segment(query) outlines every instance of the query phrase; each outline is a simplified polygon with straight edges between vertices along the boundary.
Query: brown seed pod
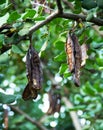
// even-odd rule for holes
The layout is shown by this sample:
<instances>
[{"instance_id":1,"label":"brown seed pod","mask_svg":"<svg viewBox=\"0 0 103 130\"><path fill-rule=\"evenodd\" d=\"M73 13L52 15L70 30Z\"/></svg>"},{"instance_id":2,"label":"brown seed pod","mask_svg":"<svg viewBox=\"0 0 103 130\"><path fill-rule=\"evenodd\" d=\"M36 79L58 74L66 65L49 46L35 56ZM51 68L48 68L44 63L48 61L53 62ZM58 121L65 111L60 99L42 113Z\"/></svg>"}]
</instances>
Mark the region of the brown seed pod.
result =
<instances>
[{"instance_id":1,"label":"brown seed pod","mask_svg":"<svg viewBox=\"0 0 103 130\"><path fill-rule=\"evenodd\" d=\"M80 86L80 75L81 61L82 59L81 48L79 44L77 36L73 33L72 36L71 36L74 44L74 48L75 52L74 50L75 60L75 69L73 73L73 79L76 86Z\"/></svg>"},{"instance_id":2,"label":"brown seed pod","mask_svg":"<svg viewBox=\"0 0 103 130\"><path fill-rule=\"evenodd\" d=\"M54 102L53 104L54 100L53 102L54 97L51 93L51 92L48 93L49 99L49 105L50 103L49 108L47 112L48 116L49 115L53 114Z\"/></svg>"},{"instance_id":3,"label":"brown seed pod","mask_svg":"<svg viewBox=\"0 0 103 130\"><path fill-rule=\"evenodd\" d=\"M27 53L26 62L27 73L28 81L30 81L33 85L32 84L33 88L37 89L41 89L41 72L40 59L37 53L34 49L32 45L31 44Z\"/></svg>"},{"instance_id":4,"label":"brown seed pod","mask_svg":"<svg viewBox=\"0 0 103 130\"><path fill-rule=\"evenodd\" d=\"M56 94L56 98L55 105L54 112L60 112L61 104L61 95L60 94Z\"/></svg>"},{"instance_id":5,"label":"brown seed pod","mask_svg":"<svg viewBox=\"0 0 103 130\"><path fill-rule=\"evenodd\" d=\"M49 102L50 104L49 108L47 112L48 115L54 114L55 112L59 112L60 111L61 103L61 95L58 93L54 93L54 90L50 90L48 94L49 98Z\"/></svg>"},{"instance_id":6,"label":"brown seed pod","mask_svg":"<svg viewBox=\"0 0 103 130\"><path fill-rule=\"evenodd\" d=\"M24 100L36 99L37 97L37 90L32 87L32 83L28 83L23 92L22 97Z\"/></svg>"},{"instance_id":7,"label":"brown seed pod","mask_svg":"<svg viewBox=\"0 0 103 130\"><path fill-rule=\"evenodd\" d=\"M37 53L34 49L32 45L33 44L30 44L26 57L26 67L27 73L28 83L25 89L24 90L22 97L24 100L35 99L37 96L37 90L40 90L41 88L41 72L40 59Z\"/></svg>"},{"instance_id":8,"label":"brown seed pod","mask_svg":"<svg viewBox=\"0 0 103 130\"><path fill-rule=\"evenodd\" d=\"M69 32L67 37L66 44L66 51L67 57L67 61L69 65L69 68L70 72L73 72L75 67L75 63L74 52L74 44L72 40L71 35Z\"/></svg>"}]
</instances>

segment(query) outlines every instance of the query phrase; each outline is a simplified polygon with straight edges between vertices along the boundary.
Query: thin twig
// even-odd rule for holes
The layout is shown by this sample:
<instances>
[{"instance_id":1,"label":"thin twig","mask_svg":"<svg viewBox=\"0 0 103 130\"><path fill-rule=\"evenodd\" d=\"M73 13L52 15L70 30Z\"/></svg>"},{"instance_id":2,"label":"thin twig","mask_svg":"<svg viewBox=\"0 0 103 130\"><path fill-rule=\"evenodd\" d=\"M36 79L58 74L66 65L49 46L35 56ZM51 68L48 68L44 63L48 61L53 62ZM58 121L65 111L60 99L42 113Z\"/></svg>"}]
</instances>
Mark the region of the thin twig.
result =
<instances>
[{"instance_id":1,"label":"thin twig","mask_svg":"<svg viewBox=\"0 0 103 130\"><path fill-rule=\"evenodd\" d=\"M78 21L80 19L85 22L90 22L95 24L99 26L103 26L103 20L98 18L94 17L88 21L86 20L86 16L85 15L77 14L67 13L66 13L59 14L59 17L69 19Z\"/></svg>"},{"instance_id":2,"label":"thin twig","mask_svg":"<svg viewBox=\"0 0 103 130\"><path fill-rule=\"evenodd\" d=\"M2 45L2 48L0 48L0 54L4 53L5 52L11 48L12 44L13 43L8 43L10 44ZM19 44L19 42L26 39L26 35L22 36L18 36L20 37L15 41L14 42L13 44Z\"/></svg>"},{"instance_id":3,"label":"thin twig","mask_svg":"<svg viewBox=\"0 0 103 130\"><path fill-rule=\"evenodd\" d=\"M82 130L78 117L75 111L70 111L70 115L74 125L75 129L76 130ZM72 108L73 108L73 106L71 102L65 97L63 97L63 100L65 104L69 109Z\"/></svg>"},{"instance_id":4,"label":"thin twig","mask_svg":"<svg viewBox=\"0 0 103 130\"><path fill-rule=\"evenodd\" d=\"M37 3L31 1L31 4L34 6L40 6L47 9L51 11L53 11L53 9L52 9L47 6L43 4Z\"/></svg>"},{"instance_id":5,"label":"thin twig","mask_svg":"<svg viewBox=\"0 0 103 130\"><path fill-rule=\"evenodd\" d=\"M14 1L16 0L10 0L10 3L12 3L14 11L15 9L16 11L18 7L16 2Z\"/></svg>"},{"instance_id":6,"label":"thin twig","mask_svg":"<svg viewBox=\"0 0 103 130\"><path fill-rule=\"evenodd\" d=\"M8 130L8 109L4 109L4 130Z\"/></svg>"},{"instance_id":7,"label":"thin twig","mask_svg":"<svg viewBox=\"0 0 103 130\"><path fill-rule=\"evenodd\" d=\"M63 12L63 8L62 7L61 0L56 0L58 9L58 11L61 15Z\"/></svg>"},{"instance_id":8,"label":"thin twig","mask_svg":"<svg viewBox=\"0 0 103 130\"><path fill-rule=\"evenodd\" d=\"M36 121L33 119L28 115L17 107L9 105L9 106L13 111L17 112L25 117L25 119L26 119L31 122L31 123L35 125L41 130L47 130L43 125L42 127L42 123L41 125L38 121Z\"/></svg>"},{"instance_id":9,"label":"thin twig","mask_svg":"<svg viewBox=\"0 0 103 130\"><path fill-rule=\"evenodd\" d=\"M99 30L98 26L93 26L92 28L96 31L99 36L103 37L103 31L101 30Z\"/></svg>"},{"instance_id":10,"label":"thin twig","mask_svg":"<svg viewBox=\"0 0 103 130\"><path fill-rule=\"evenodd\" d=\"M72 4L71 3L71 2L66 1L68 0L63 0L64 4L68 6L71 10L74 10L74 8Z\"/></svg>"}]
</instances>

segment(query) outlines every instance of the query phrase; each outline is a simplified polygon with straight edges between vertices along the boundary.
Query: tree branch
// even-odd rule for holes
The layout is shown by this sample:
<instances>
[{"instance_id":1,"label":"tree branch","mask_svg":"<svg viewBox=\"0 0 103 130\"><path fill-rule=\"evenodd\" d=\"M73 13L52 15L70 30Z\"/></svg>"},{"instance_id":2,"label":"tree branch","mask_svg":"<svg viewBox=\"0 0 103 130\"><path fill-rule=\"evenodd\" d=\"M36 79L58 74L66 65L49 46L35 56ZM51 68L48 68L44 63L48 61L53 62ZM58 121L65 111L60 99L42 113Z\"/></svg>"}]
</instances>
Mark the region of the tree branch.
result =
<instances>
[{"instance_id":1,"label":"tree branch","mask_svg":"<svg viewBox=\"0 0 103 130\"><path fill-rule=\"evenodd\" d=\"M58 11L61 15L63 12L63 8L62 7L61 0L56 0L58 9Z\"/></svg>"},{"instance_id":2,"label":"tree branch","mask_svg":"<svg viewBox=\"0 0 103 130\"><path fill-rule=\"evenodd\" d=\"M87 22L86 19L86 16L85 15L81 15L69 13L61 13L57 11L55 12L50 15L43 21L39 22L33 26L29 29L29 33L26 35L19 37L17 41L13 41L15 42L13 44L17 44L21 41L25 39L26 39L26 37L30 35L37 30L47 24L51 22L53 19L57 18L61 17L59 18L64 18L73 20L78 21L76 20L80 19L85 22ZM103 20L98 18L93 17L90 21L88 21L89 22L93 23L99 26L103 26ZM4 53L5 52L11 48L12 44L12 43L8 44L7 46L7 44L2 46L0 49L0 54ZM59 6L58 8L60 8Z\"/></svg>"},{"instance_id":3,"label":"tree branch","mask_svg":"<svg viewBox=\"0 0 103 130\"><path fill-rule=\"evenodd\" d=\"M78 117L75 111L70 111L70 115L74 125L75 129L76 130L82 130ZM69 109L72 108L73 108L73 106L71 102L65 97L63 97L63 100L65 104Z\"/></svg>"},{"instance_id":4,"label":"tree branch","mask_svg":"<svg viewBox=\"0 0 103 130\"><path fill-rule=\"evenodd\" d=\"M90 22L95 24L99 26L103 26L103 20L98 18L93 17L93 18L88 21L86 21L86 16L85 15L81 15L69 13L63 13L58 15L60 16L58 17L69 19L78 21L76 20L80 19L85 22Z\"/></svg>"},{"instance_id":5,"label":"tree branch","mask_svg":"<svg viewBox=\"0 0 103 130\"><path fill-rule=\"evenodd\" d=\"M48 130L38 122L34 120L28 115L17 107L9 105L9 106L13 111L17 112L25 117L25 119L27 119L29 121L33 124L37 126L40 130Z\"/></svg>"},{"instance_id":6,"label":"tree branch","mask_svg":"<svg viewBox=\"0 0 103 130\"><path fill-rule=\"evenodd\" d=\"M31 34L43 26L47 24L53 20L53 19L57 18L59 13L58 12L57 10L56 12L55 12L50 15L43 21L39 22L33 26L29 29L29 33L27 35L21 36L16 40L18 41L14 41L13 45L14 44L17 45L20 41L25 40L27 36L31 35ZM0 54L4 53L5 52L11 48L12 44L13 43L8 43L10 44L2 45L2 47L0 49Z\"/></svg>"},{"instance_id":7,"label":"tree branch","mask_svg":"<svg viewBox=\"0 0 103 130\"><path fill-rule=\"evenodd\" d=\"M71 2L66 1L68 0L63 0L64 4L68 6L70 9L74 10L74 8L72 4L71 3Z\"/></svg>"},{"instance_id":8,"label":"tree branch","mask_svg":"<svg viewBox=\"0 0 103 130\"><path fill-rule=\"evenodd\" d=\"M7 45L2 45L2 47L0 49L0 54L4 53L5 52L10 49L12 45L14 44L16 44L14 45L19 44L19 42L26 39L26 35L22 36L19 36L19 37L16 41L15 40L13 44L12 43L6 44Z\"/></svg>"},{"instance_id":9,"label":"tree branch","mask_svg":"<svg viewBox=\"0 0 103 130\"><path fill-rule=\"evenodd\" d=\"M57 11L48 16L45 20L40 22L33 26L29 29L29 36L31 34L43 26L47 24L53 20L54 19L58 17L59 13Z\"/></svg>"}]
</instances>

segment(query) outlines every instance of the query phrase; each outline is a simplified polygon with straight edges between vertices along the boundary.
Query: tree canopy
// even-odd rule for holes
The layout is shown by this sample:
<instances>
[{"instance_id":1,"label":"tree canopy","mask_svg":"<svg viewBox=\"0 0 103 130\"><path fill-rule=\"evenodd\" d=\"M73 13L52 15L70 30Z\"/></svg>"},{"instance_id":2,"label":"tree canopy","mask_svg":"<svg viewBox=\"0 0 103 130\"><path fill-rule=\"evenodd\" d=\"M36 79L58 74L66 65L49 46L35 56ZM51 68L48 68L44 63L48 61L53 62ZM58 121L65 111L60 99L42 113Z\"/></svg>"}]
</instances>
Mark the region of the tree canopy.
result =
<instances>
[{"instance_id":1,"label":"tree canopy","mask_svg":"<svg viewBox=\"0 0 103 130\"><path fill-rule=\"evenodd\" d=\"M21 130L27 129L34 130L87 130L102 130L103 128L103 81L103 4L102 0L55 0L57 1L49 0L1 0L0 3L0 129L10 130L14 129ZM69 49L66 45L68 41L75 41L74 34L75 34L77 46L74 44L72 48L70 44ZM25 97L23 101L22 95L26 86L28 87L25 91ZM74 66L74 70L70 69L70 62L72 62ZM36 85L38 80L38 83L41 82L41 86L35 88L35 83ZM30 43L32 43L32 48L35 50L30 50ZM75 82L76 80L80 80L80 85ZM74 58L75 64L73 61L72 57ZM32 95L37 93L37 96ZM73 74L75 78L73 81ZM41 72L41 78L39 73ZM37 80L33 79L35 77ZM31 58L33 55L33 59ZM66 39L71 38L68 40ZM26 84L31 83L28 85Z\"/></svg>"}]
</instances>

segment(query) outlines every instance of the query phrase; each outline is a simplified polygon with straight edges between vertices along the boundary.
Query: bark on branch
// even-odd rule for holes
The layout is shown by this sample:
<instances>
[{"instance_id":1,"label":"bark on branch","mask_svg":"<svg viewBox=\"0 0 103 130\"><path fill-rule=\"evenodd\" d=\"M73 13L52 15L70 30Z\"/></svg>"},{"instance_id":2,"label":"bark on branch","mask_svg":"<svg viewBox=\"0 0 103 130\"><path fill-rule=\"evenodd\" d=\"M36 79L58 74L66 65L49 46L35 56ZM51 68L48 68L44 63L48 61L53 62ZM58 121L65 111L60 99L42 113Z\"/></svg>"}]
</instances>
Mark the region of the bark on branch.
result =
<instances>
[{"instance_id":1,"label":"bark on branch","mask_svg":"<svg viewBox=\"0 0 103 130\"><path fill-rule=\"evenodd\" d=\"M62 14L63 12L62 3L61 5L61 0L56 0L58 9L58 12Z\"/></svg>"},{"instance_id":2,"label":"bark on branch","mask_svg":"<svg viewBox=\"0 0 103 130\"><path fill-rule=\"evenodd\" d=\"M28 115L17 107L9 105L10 108L14 111L20 114L21 116L22 114L25 118L26 119L31 122L31 123L35 125L41 130L48 130L43 126L41 126L43 125L33 119Z\"/></svg>"},{"instance_id":3,"label":"bark on branch","mask_svg":"<svg viewBox=\"0 0 103 130\"><path fill-rule=\"evenodd\" d=\"M78 117L75 111L70 111L70 115L74 125L75 129L76 130L82 130ZM63 97L63 100L65 104L69 109L72 108L73 108L73 106L71 102L65 97Z\"/></svg>"},{"instance_id":4,"label":"bark on branch","mask_svg":"<svg viewBox=\"0 0 103 130\"><path fill-rule=\"evenodd\" d=\"M61 13L63 14L59 14L59 17L73 20L78 21L76 20L80 19L85 22L90 22L95 24L99 26L103 26L103 20L98 18L94 17L88 21L86 21L86 16L84 15L75 14L69 13Z\"/></svg>"}]
</instances>

